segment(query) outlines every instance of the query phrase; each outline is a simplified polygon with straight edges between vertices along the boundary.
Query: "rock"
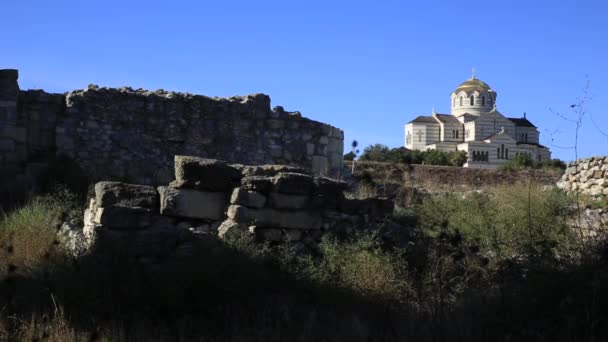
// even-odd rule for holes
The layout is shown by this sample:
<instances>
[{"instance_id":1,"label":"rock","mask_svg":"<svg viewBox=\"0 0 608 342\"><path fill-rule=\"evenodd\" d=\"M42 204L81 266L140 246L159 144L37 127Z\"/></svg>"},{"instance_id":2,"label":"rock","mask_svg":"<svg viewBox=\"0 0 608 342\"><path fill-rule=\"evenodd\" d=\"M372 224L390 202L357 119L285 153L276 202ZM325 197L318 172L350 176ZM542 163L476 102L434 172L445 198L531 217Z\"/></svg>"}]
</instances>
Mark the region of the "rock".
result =
<instances>
[{"instance_id":1,"label":"rock","mask_svg":"<svg viewBox=\"0 0 608 342\"><path fill-rule=\"evenodd\" d=\"M80 229L75 221L68 222L64 222L61 227L57 233L58 239L61 243L64 248L68 251L71 256L77 257L83 255L88 249L88 243L82 229Z\"/></svg>"},{"instance_id":2,"label":"rock","mask_svg":"<svg viewBox=\"0 0 608 342\"><path fill-rule=\"evenodd\" d=\"M229 232L234 230L247 231L248 227L244 224L235 222L235 221L229 219L224 221L223 221L218 228L218 235L220 238L224 238Z\"/></svg>"},{"instance_id":3,"label":"rock","mask_svg":"<svg viewBox=\"0 0 608 342\"><path fill-rule=\"evenodd\" d=\"M113 206L136 207L145 208L155 210L158 206L158 195L156 189L150 186L139 185L116 182L98 182L95 186L96 202L98 206L106 208Z\"/></svg>"},{"instance_id":4,"label":"rock","mask_svg":"<svg viewBox=\"0 0 608 342\"><path fill-rule=\"evenodd\" d=\"M224 210L228 202L228 194L221 192L208 192L189 189L177 189L170 187L162 186L157 189L160 195L160 214L165 215L201 219L221 220L224 216Z\"/></svg>"},{"instance_id":5,"label":"rock","mask_svg":"<svg viewBox=\"0 0 608 342\"><path fill-rule=\"evenodd\" d=\"M313 188L313 178L308 175L297 173L280 173L272 179L273 187L273 191L280 193L303 195L309 195Z\"/></svg>"},{"instance_id":6,"label":"rock","mask_svg":"<svg viewBox=\"0 0 608 342\"><path fill-rule=\"evenodd\" d=\"M134 230L143 229L151 225L152 221L152 214L149 209L141 208L134 208L114 206L105 208L99 207L96 212L93 221L94 223L102 225L108 229L119 230Z\"/></svg>"},{"instance_id":7,"label":"rock","mask_svg":"<svg viewBox=\"0 0 608 342\"><path fill-rule=\"evenodd\" d=\"M235 165L233 166L241 170L242 174L246 177L255 176L262 176L269 177L274 176L278 174L287 172L292 173L297 173L308 174L308 171L305 169L300 167L285 165L280 165L269 164L265 165L247 166L238 165L240 166Z\"/></svg>"},{"instance_id":8,"label":"rock","mask_svg":"<svg viewBox=\"0 0 608 342\"><path fill-rule=\"evenodd\" d=\"M232 194L230 204L236 204L252 208L262 208L266 203L266 197L261 193L256 191L248 190L241 188L235 188Z\"/></svg>"},{"instance_id":9,"label":"rock","mask_svg":"<svg viewBox=\"0 0 608 342\"><path fill-rule=\"evenodd\" d=\"M325 177L316 177L314 180L315 187L314 192L317 194L329 197L334 196L338 198L342 195L343 191L349 186L346 182L335 180Z\"/></svg>"},{"instance_id":10,"label":"rock","mask_svg":"<svg viewBox=\"0 0 608 342\"><path fill-rule=\"evenodd\" d=\"M310 202L310 197L306 195L292 195L288 194L276 193L273 192L269 194L269 205L274 208L281 209L302 209L307 208Z\"/></svg>"},{"instance_id":11,"label":"rock","mask_svg":"<svg viewBox=\"0 0 608 342\"><path fill-rule=\"evenodd\" d=\"M239 184L242 177L241 172L236 168L218 160L186 156L175 156L175 172L176 180L172 185L178 188L192 188L206 190L214 192L227 191L231 190Z\"/></svg>"},{"instance_id":12,"label":"rock","mask_svg":"<svg viewBox=\"0 0 608 342\"><path fill-rule=\"evenodd\" d=\"M265 194L269 192L272 186L272 183L270 178L259 176L246 176L241 181L241 187L244 189L256 191Z\"/></svg>"},{"instance_id":13,"label":"rock","mask_svg":"<svg viewBox=\"0 0 608 342\"><path fill-rule=\"evenodd\" d=\"M231 205L228 209L227 213L229 218L236 222L249 224L264 227L271 227L291 229L320 229L322 224L320 213L313 211L282 211L270 208L252 209L236 205Z\"/></svg>"}]
</instances>

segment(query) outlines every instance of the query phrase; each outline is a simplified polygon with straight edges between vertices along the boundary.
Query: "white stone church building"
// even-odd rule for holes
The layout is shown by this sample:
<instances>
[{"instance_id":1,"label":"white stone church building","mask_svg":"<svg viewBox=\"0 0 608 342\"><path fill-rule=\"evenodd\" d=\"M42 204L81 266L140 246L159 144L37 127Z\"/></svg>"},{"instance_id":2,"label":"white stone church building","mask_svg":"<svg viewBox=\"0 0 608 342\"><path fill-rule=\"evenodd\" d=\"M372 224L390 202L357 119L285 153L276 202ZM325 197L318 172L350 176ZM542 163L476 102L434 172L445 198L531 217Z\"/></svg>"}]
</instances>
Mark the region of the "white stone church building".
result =
<instances>
[{"instance_id":1,"label":"white stone church building","mask_svg":"<svg viewBox=\"0 0 608 342\"><path fill-rule=\"evenodd\" d=\"M496 107L496 92L491 89L489 85L473 77L459 85L451 94L451 114L439 114L434 111L428 116L419 116L405 125L405 148L416 150L467 151L468 160L464 167L485 168L494 168L520 154L527 154L538 162L551 158L549 149L539 143L539 131L526 117L525 112L523 118L508 118L498 111Z\"/></svg>"}]
</instances>

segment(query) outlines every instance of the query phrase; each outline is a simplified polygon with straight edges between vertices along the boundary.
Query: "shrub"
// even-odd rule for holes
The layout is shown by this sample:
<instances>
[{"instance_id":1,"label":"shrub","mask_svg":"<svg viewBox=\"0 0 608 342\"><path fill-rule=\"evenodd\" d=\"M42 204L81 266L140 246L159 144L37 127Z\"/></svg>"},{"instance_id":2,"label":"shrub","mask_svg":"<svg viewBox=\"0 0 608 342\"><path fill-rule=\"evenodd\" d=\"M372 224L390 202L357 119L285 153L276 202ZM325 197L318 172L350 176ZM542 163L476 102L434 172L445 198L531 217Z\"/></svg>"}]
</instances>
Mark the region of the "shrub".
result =
<instances>
[{"instance_id":1,"label":"shrub","mask_svg":"<svg viewBox=\"0 0 608 342\"><path fill-rule=\"evenodd\" d=\"M485 251L498 258L524 254L541 247L543 243L550 242L556 248L567 249L571 247L574 236L565 224L564 209L569 202L565 194L557 190L545 190L540 186L519 186L499 187L482 194L473 193L463 197L463 194L448 193L427 198L420 207L421 223L427 233L436 236L440 233L437 227L445 227L449 231L459 231L465 240L478 245Z\"/></svg>"},{"instance_id":2,"label":"shrub","mask_svg":"<svg viewBox=\"0 0 608 342\"><path fill-rule=\"evenodd\" d=\"M334 239L324 238L319 246L322 257L317 261L308 258L308 263L304 271L314 282L330 285L347 291L351 291L364 297L386 300L398 300L403 298L408 287L404 273L405 269L405 262L399 254L382 251L372 236L365 235L347 242L339 242Z\"/></svg>"}]
</instances>

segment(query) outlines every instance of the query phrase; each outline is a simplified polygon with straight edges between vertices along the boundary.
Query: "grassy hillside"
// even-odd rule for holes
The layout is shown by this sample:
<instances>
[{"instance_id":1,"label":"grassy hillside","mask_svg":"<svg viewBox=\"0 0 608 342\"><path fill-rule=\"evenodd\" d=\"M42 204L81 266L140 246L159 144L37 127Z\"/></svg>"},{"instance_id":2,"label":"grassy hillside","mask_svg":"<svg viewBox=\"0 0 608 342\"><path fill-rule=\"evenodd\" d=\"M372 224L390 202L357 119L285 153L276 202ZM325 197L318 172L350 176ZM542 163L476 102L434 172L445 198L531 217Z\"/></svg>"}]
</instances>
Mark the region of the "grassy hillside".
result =
<instances>
[{"instance_id":1,"label":"grassy hillside","mask_svg":"<svg viewBox=\"0 0 608 342\"><path fill-rule=\"evenodd\" d=\"M582 240L565 225L565 209L573 200L559 191L546 189L540 184L489 187L482 193L445 192L397 207L394 218L410 228L389 240L367 234L348 240L325 239L315 255L296 255L290 247L255 243L248 235L236 234L223 242L212 236L202 240L195 256L146 266L130 260L123 245L99 246L90 254L77 260L64 253L55 235L59 222L79 216L84 205L76 196L62 191L38 198L0 219L0 340L49 341L408 341L599 341L608 338L608 271L605 242Z\"/></svg>"}]
</instances>

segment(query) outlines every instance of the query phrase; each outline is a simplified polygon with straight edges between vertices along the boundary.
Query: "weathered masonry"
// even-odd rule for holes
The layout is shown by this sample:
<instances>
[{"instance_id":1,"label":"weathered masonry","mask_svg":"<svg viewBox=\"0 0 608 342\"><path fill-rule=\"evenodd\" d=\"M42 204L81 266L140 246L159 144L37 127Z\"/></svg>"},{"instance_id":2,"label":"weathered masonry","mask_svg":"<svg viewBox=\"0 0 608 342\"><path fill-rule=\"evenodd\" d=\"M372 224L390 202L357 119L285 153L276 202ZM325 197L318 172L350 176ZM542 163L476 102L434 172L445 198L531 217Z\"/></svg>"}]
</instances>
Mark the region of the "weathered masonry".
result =
<instances>
[{"instance_id":1,"label":"weathered masonry","mask_svg":"<svg viewBox=\"0 0 608 342\"><path fill-rule=\"evenodd\" d=\"M63 241L76 255L100 246L128 243L130 255L140 261L156 263L168 257L188 255L195 247L195 242L201 237L216 236L223 237L236 231L248 232L260 240L276 243L290 242L296 251L305 252L314 250L324 235L348 237L361 232L387 232L402 229L391 221L394 205L392 201L378 198L358 199L347 198L343 192L347 186L346 182L306 174L305 170L294 167L279 165L248 166L229 164L217 160L185 156L175 156L175 179L167 185L156 187L116 182L98 182L95 186L95 195L84 215L84 228L72 227L67 223L60 232Z\"/></svg>"},{"instance_id":2,"label":"weathered masonry","mask_svg":"<svg viewBox=\"0 0 608 342\"><path fill-rule=\"evenodd\" d=\"M30 178L38 165L31 163L53 153L67 155L75 160L93 179L126 180L142 184L161 184L171 180L173 155L184 154L218 159L245 164L284 164L303 167L319 175L337 175L342 165L343 131L335 127L302 117L299 112L287 112L281 107L270 108L270 97L263 94L218 98L182 93L125 88L102 88L92 85L83 90L77 90L62 94L52 94L39 90L20 91L17 70L0 70L0 175L3 180L14 185Z\"/></svg>"}]
</instances>

